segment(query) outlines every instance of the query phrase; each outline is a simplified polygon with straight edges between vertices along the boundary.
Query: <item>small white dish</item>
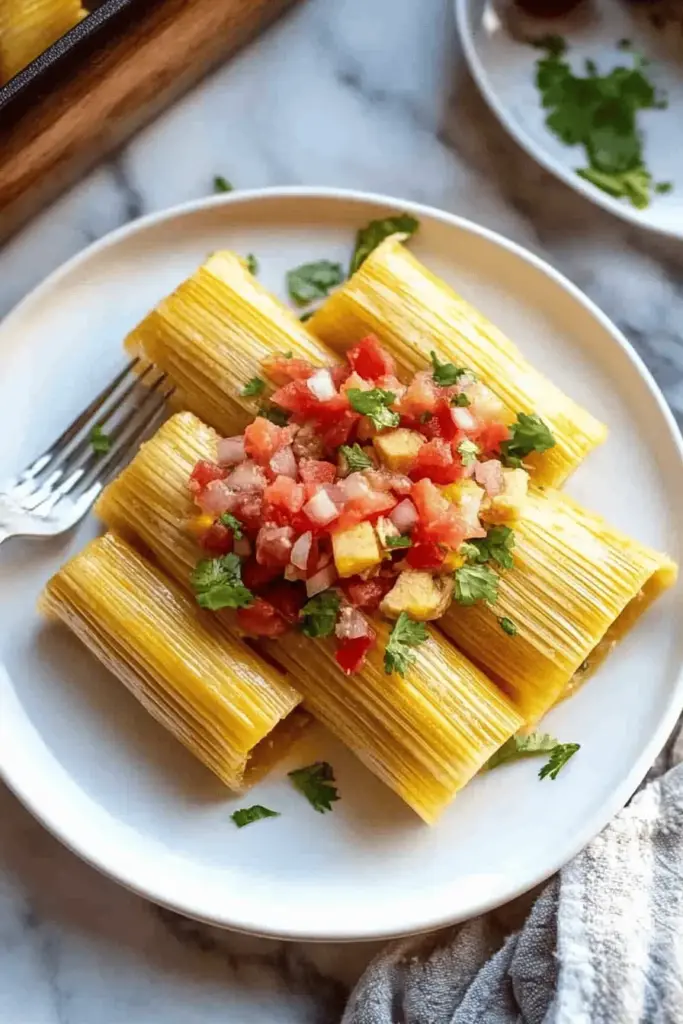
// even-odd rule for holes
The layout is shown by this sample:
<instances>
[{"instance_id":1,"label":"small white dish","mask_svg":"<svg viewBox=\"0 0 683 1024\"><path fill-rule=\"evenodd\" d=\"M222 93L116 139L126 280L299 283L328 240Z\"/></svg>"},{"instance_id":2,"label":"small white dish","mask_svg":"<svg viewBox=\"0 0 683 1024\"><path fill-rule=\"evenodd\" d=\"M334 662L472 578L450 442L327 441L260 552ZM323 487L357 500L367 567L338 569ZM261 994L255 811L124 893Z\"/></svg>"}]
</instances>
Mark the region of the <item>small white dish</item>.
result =
<instances>
[{"instance_id":1,"label":"small white dish","mask_svg":"<svg viewBox=\"0 0 683 1024\"><path fill-rule=\"evenodd\" d=\"M652 3L630 4L622 0L592 0L565 17L541 19L522 16L518 11L512 23L507 13L514 7L511 0L455 0L456 20L468 65L487 103L503 125L532 158L585 197L627 221L678 238L683 238L683 32L677 27L655 28L648 18ZM645 160L655 182L671 182L674 186L670 194L653 194L650 205L641 211L622 199L617 199L581 178L575 170L587 164L582 146L567 147L544 125L547 112L542 108L534 77L540 51L516 38L517 32L535 38L551 34L562 36L569 46L568 57L574 68L581 68L586 58L594 61L603 74L619 64L631 66L631 56L618 48L620 40L630 40L633 51L649 59L648 77L668 98L668 109L641 111L638 122L643 128ZM518 27L514 35L510 30L510 23Z\"/></svg>"},{"instance_id":2,"label":"small white dish","mask_svg":"<svg viewBox=\"0 0 683 1024\"><path fill-rule=\"evenodd\" d=\"M563 741L578 741L583 748L556 780L539 781L535 762L519 763L474 780L431 830L321 729L302 742L283 766L245 798L235 799L155 723L65 628L43 625L34 606L44 581L98 529L92 516L69 538L42 543L10 542L0 548L0 774L35 816L83 859L142 895L192 917L257 934L316 940L373 939L443 926L499 905L547 877L576 853L629 798L664 742L683 705L683 588L665 594L581 692L549 714L545 726ZM348 262L356 228L390 209L405 209L421 219L421 230L411 244L418 256L465 294L517 341L530 360L610 425L610 439L580 467L568 490L626 531L682 560L683 545L677 525L683 505L683 458L675 423L648 373L625 339L577 289L543 262L493 233L446 213L381 197L329 190L283 189L216 197L143 219L108 236L59 269L0 325L0 478L24 463L70 420L122 362L121 339L146 311L219 246L258 256L262 282L284 296L284 271L303 261L323 257ZM336 770L341 797L331 813L319 815L290 787L284 772L324 756ZM283 813L238 832L229 818L234 808L258 802Z\"/></svg>"}]
</instances>

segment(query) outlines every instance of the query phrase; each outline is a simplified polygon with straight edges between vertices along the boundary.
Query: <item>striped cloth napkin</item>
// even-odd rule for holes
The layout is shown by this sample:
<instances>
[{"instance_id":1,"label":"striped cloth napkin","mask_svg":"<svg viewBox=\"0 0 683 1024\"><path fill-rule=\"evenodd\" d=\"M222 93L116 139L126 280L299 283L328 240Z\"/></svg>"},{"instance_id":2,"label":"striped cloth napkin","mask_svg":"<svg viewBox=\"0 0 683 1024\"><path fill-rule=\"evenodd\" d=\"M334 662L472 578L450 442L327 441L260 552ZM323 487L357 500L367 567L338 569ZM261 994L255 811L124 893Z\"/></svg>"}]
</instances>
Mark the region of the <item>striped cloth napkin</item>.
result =
<instances>
[{"instance_id":1,"label":"striped cloth napkin","mask_svg":"<svg viewBox=\"0 0 683 1024\"><path fill-rule=\"evenodd\" d=\"M492 913L444 932L393 942L371 964L351 996L342 1024L682 1024L683 1015L683 732L680 724L634 799L594 841L542 889Z\"/></svg>"}]
</instances>

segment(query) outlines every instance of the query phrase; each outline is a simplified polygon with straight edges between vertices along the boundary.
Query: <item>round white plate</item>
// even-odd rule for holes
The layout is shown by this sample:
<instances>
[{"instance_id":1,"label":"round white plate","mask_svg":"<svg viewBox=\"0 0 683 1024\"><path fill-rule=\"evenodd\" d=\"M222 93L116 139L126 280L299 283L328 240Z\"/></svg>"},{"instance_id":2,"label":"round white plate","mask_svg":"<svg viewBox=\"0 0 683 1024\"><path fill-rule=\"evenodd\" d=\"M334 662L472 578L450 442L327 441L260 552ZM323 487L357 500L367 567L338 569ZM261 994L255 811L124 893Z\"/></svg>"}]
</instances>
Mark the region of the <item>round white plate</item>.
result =
<instances>
[{"instance_id":1,"label":"round white plate","mask_svg":"<svg viewBox=\"0 0 683 1024\"><path fill-rule=\"evenodd\" d=\"M648 19L652 3L630 4L624 0L593 0L562 19L523 18L509 0L455 0L457 23L468 65L483 95L500 122L535 160L584 196L627 221L679 238L683 237L683 39L679 27L654 28ZM535 83L535 67L541 52L516 38L520 33L524 38L553 34L563 36L569 47L569 58L574 68L581 69L586 58L594 60L602 74L619 64L631 67L631 56L618 48L619 40L630 40L634 50L650 60L647 77L668 96L668 110L642 111L638 116L643 130L645 162L656 182L673 182L674 190L666 195L654 195L648 208L639 211L625 200L615 199L575 174L576 168L587 166L583 148L566 146L545 126L545 115Z\"/></svg>"},{"instance_id":2,"label":"round white plate","mask_svg":"<svg viewBox=\"0 0 683 1024\"><path fill-rule=\"evenodd\" d=\"M98 530L93 518L61 542L8 542L0 550L0 769L7 783L50 830L87 861L142 895L199 919L260 934L323 940L374 938L446 925L502 903L551 874L587 842L628 799L662 745L683 704L680 668L683 655L683 594L680 588L663 598L579 694L548 716L546 727L564 741L579 741L583 748L555 781L539 781L535 763L513 764L472 782L431 830L322 730L303 743L282 767L246 798L235 799L157 725L64 627L43 625L34 605L47 576ZM648 373L621 335L571 284L518 246L452 215L379 197L331 191L291 189L237 194L199 202L136 222L91 247L49 278L0 326L0 477L24 464L80 410L122 363L121 338L150 308L219 246L257 255L263 282L284 297L285 270L316 257L349 260L355 228L393 208L407 209L422 220L414 251L515 338L531 361L607 422L612 432L605 447L591 455L571 482L571 492L644 541L683 557L676 522L683 500L683 465L677 429ZM342 796L330 814L318 815L290 786L284 772L321 756L332 762ZM283 815L238 831L229 819L233 809L259 801Z\"/></svg>"}]
</instances>

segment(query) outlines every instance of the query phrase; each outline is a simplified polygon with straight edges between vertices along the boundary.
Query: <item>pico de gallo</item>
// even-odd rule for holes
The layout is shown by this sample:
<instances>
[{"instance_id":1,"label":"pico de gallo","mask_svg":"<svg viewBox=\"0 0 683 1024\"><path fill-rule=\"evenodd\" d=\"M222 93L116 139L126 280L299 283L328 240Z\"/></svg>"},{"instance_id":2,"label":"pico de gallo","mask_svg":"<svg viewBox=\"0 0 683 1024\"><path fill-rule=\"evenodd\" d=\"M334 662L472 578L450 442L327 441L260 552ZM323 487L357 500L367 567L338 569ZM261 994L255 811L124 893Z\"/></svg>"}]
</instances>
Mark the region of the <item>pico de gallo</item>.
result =
<instances>
[{"instance_id":1,"label":"pico de gallo","mask_svg":"<svg viewBox=\"0 0 683 1024\"><path fill-rule=\"evenodd\" d=\"M189 523L206 555L198 564L192 579L199 603L208 609L236 608L240 627L250 636L274 638L294 628L311 637L336 636L336 660L345 674L359 671L377 636L369 616L376 612L396 622L384 655L387 671L403 672L414 657L413 648L428 637L423 622L440 618L453 600L467 606L483 599L492 605L497 599L498 569L512 566L513 523L525 500L528 478L522 459L555 444L549 430L537 416L522 413L510 424L501 400L470 371L431 355L432 367L405 384L397 378L394 358L370 335L348 351L345 364L321 367L287 354L265 361L262 372L275 390L243 434L219 440L215 461L200 460L193 469L188 485L200 512ZM242 392L261 402L267 384L261 377L252 379ZM506 633L516 634L515 622L506 617L499 620Z\"/></svg>"}]
</instances>

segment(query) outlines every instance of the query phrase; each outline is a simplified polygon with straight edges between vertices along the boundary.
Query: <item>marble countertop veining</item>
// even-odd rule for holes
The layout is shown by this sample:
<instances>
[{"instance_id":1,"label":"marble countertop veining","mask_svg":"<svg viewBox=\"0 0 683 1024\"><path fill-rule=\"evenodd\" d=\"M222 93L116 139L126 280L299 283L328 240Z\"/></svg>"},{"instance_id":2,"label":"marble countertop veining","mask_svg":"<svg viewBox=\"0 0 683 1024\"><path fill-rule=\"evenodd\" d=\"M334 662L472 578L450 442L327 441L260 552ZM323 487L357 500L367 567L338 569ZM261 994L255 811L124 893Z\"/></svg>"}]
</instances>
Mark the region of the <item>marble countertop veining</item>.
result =
<instances>
[{"instance_id":1,"label":"marble countertop veining","mask_svg":"<svg viewBox=\"0 0 683 1024\"><path fill-rule=\"evenodd\" d=\"M683 246L622 224L548 176L509 140L485 106L466 71L455 36L450 0L307 0L230 64L219 70L11 240L0 253L0 314L4 314L42 277L86 245L133 217L209 193L214 174L224 174L238 187L292 184L336 185L384 192L461 212L542 254L586 291L627 334L651 368L678 417L683 423ZM339 1020L346 994L378 945L323 945L287 944L226 933L185 920L133 896L84 865L42 830L7 790L0 788L0 1020L5 1024L175 1024L325 1024Z\"/></svg>"}]
</instances>

